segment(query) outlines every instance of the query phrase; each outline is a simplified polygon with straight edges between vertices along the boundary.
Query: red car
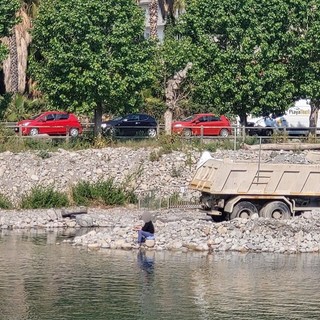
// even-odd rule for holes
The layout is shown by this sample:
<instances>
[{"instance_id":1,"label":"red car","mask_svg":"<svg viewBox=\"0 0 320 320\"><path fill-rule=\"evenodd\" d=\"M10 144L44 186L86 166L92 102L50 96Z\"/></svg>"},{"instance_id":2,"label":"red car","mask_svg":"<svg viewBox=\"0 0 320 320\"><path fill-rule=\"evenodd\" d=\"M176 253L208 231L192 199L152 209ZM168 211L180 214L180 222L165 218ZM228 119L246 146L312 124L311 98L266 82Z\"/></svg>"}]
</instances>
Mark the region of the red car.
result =
<instances>
[{"instance_id":1,"label":"red car","mask_svg":"<svg viewBox=\"0 0 320 320\"><path fill-rule=\"evenodd\" d=\"M37 115L25 120L18 122L15 128L15 132L19 133L21 129L21 134L25 136L28 135L32 136L40 134L57 135L67 135L67 133L72 137L76 137L82 133L82 128L81 124L75 115L71 113L59 111L48 111Z\"/></svg>"},{"instance_id":2,"label":"red car","mask_svg":"<svg viewBox=\"0 0 320 320\"><path fill-rule=\"evenodd\" d=\"M183 134L183 135L188 137L192 135L196 136L201 134L205 136L217 136L219 135L223 137L227 137L231 132L231 125L229 119L223 115L221 116L217 116L213 114L209 113L203 114L196 114L185 119L181 121L177 121L172 123L172 129L173 133Z\"/></svg>"}]
</instances>

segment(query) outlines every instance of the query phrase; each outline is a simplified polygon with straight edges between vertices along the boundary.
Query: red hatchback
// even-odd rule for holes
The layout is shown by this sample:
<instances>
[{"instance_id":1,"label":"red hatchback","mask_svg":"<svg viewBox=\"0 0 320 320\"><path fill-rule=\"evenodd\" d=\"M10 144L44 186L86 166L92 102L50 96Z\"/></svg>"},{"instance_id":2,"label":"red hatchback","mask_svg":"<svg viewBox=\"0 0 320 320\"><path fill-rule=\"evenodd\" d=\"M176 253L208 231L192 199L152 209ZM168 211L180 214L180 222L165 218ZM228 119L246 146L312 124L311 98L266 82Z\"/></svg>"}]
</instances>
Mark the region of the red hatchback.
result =
<instances>
[{"instance_id":1,"label":"red hatchback","mask_svg":"<svg viewBox=\"0 0 320 320\"><path fill-rule=\"evenodd\" d=\"M40 134L57 135L65 135L69 134L70 136L75 137L82 133L82 128L81 124L74 114L65 112L57 111L48 111L37 115L25 120L18 122L15 128L15 133L20 133L20 129L22 135L28 135L32 136Z\"/></svg>"},{"instance_id":2,"label":"red hatchback","mask_svg":"<svg viewBox=\"0 0 320 320\"><path fill-rule=\"evenodd\" d=\"M196 135L211 136L217 136L219 135L223 137L227 137L231 132L231 125L229 119L223 115L221 116L217 116L213 114L207 113L205 114L196 114L185 119L180 121L173 122L172 127L172 131L175 133L182 134L186 136Z\"/></svg>"}]
</instances>

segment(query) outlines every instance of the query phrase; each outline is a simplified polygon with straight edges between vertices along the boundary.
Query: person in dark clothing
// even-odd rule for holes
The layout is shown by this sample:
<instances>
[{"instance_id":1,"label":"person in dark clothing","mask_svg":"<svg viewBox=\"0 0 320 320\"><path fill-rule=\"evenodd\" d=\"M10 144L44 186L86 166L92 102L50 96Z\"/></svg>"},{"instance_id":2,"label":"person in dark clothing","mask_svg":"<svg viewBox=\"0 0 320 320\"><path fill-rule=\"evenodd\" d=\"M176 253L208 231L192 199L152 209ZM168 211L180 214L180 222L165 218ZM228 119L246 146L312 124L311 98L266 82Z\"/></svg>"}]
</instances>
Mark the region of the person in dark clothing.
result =
<instances>
[{"instance_id":1,"label":"person in dark clothing","mask_svg":"<svg viewBox=\"0 0 320 320\"><path fill-rule=\"evenodd\" d=\"M151 214L147 213L144 213L142 216L142 220L144 221L144 225L142 227L140 226L136 226L135 229L136 230L138 231L138 244L139 244L143 243L146 239L148 237L154 237L155 229L153 224L151 220Z\"/></svg>"}]
</instances>

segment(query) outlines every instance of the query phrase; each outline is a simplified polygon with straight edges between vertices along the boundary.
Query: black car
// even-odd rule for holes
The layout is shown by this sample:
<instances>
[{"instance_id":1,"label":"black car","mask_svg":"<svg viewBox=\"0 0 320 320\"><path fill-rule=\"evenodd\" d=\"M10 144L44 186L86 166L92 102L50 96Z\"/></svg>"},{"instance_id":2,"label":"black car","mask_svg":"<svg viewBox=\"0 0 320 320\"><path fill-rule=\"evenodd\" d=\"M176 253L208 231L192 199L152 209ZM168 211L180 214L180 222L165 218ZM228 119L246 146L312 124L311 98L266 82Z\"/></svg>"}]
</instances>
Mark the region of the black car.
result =
<instances>
[{"instance_id":1,"label":"black car","mask_svg":"<svg viewBox=\"0 0 320 320\"><path fill-rule=\"evenodd\" d=\"M102 132L104 135L119 136L141 136L156 137L157 133L157 123L154 117L146 114L138 113L130 114L122 117L118 117L111 120L106 121L101 123Z\"/></svg>"}]
</instances>

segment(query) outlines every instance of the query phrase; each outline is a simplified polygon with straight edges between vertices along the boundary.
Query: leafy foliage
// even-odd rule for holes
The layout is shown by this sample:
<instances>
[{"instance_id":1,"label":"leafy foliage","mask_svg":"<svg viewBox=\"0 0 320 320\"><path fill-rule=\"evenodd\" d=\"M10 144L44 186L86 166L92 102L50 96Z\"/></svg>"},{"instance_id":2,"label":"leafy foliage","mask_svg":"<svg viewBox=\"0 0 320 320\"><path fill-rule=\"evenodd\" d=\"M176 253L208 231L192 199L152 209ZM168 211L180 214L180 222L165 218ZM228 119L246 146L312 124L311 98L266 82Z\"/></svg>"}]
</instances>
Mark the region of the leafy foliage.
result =
<instances>
[{"instance_id":1,"label":"leafy foliage","mask_svg":"<svg viewBox=\"0 0 320 320\"><path fill-rule=\"evenodd\" d=\"M39 113L39 110L48 110L48 107L46 103L43 99L32 99L34 100L29 99L25 96L20 94L16 94L12 96L8 94L3 97L8 97L5 99L3 99L3 108L0 100L0 114L6 121L13 122L19 121L30 117L35 114ZM9 99L10 96L10 101Z\"/></svg>"},{"instance_id":2,"label":"leafy foliage","mask_svg":"<svg viewBox=\"0 0 320 320\"><path fill-rule=\"evenodd\" d=\"M12 28L17 22L15 15L18 10L20 6L20 4L18 0L1 0L0 7L0 38L7 36L10 34ZM0 42L0 62L2 62L5 58L8 52L7 48Z\"/></svg>"},{"instance_id":3,"label":"leafy foliage","mask_svg":"<svg viewBox=\"0 0 320 320\"><path fill-rule=\"evenodd\" d=\"M49 99L54 106L79 113L92 113L97 107L106 106L106 113L119 113L126 112L138 105L141 99L139 92L153 77L152 66L152 42L143 38L144 22L142 11L133 1L121 0L94 0L90 1L76 0L42 0L39 12L34 24L31 66L30 70L40 89Z\"/></svg>"},{"instance_id":4,"label":"leafy foliage","mask_svg":"<svg viewBox=\"0 0 320 320\"><path fill-rule=\"evenodd\" d=\"M0 195L0 208L3 209L11 209L13 208L13 204L11 202L8 198L1 194Z\"/></svg>"},{"instance_id":5,"label":"leafy foliage","mask_svg":"<svg viewBox=\"0 0 320 320\"><path fill-rule=\"evenodd\" d=\"M132 203L136 202L136 197L132 191L129 191L124 188L115 185L113 179L109 179L105 181L99 181L95 183L91 183L87 181L80 182L72 188L72 194L73 200L76 205L123 205L128 202Z\"/></svg>"},{"instance_id":6,"label":"leafy foliage","mask_svg":"<svg viewBox=\"0 0 320 320\"><path fill-rule=\"evenodd\" d=\"M281 112L292 102L295 90L289 70L289 60L295 43L296 35L292 28L292 23L299 11L299 3L291 1L267 0L200 0L196 1L188 0L186 6L186 12L181 18L174 32L174 36L167 40L166 48L166 69L173 73L190 61L194 64L190 72L189 85L192 91L192 100L202 105L208 111L214 110L231 115L239 115L243 121L248 113Z\"/></svg>"},{"instance_id":7,"label":"leafy foliage","mask_svg":"<svg viewBox=\"0 0 320 320\"><path fill-rule=\"evenodd\" d=\"M298 90L297 97L302 98L309 98L311 107L310 123L310 127L316 127L317 125L318 112L320 108L320 35L320 0L305 0L303 1L299 1L299 10L292 24L292 29L296 36L296 44L292 53L291 63L292 71L292 77Z\"/></svg>"},{"instance_id":8,"label":"leafy foliage","mask_svg":"<svg viewBox=\"0 0 320 320\"><path fill-rule=\"evenodd\" d=\"M31 192L23 197L21 201L21 205L20 205L22 209L29 209L50 208L54 208L65 207L69 205L69 203L67 195L63 193L54 190L53 186L45 187L41 186L37 186L32 188Z\"/></svg>"}]
</instances>

